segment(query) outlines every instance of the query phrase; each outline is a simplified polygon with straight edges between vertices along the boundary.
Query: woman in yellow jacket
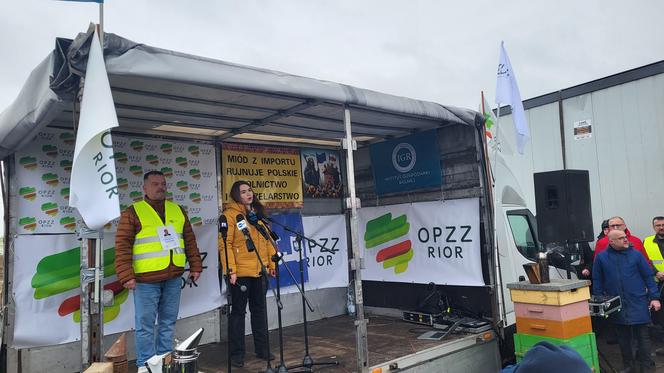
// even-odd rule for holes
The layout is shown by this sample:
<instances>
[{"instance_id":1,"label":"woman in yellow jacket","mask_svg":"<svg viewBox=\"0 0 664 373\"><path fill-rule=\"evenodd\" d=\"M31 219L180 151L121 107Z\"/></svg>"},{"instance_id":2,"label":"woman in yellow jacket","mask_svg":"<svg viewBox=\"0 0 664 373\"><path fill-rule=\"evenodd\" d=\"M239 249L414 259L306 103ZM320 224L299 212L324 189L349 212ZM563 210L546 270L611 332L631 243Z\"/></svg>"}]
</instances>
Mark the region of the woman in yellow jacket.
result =
<instances>
[{"instance_id":1,"label":"woman in yellow jacket","mask_svg":"<svg viewBox=\"0 0 664 373\"><path fill-rule=\"evenodd\" d=\"M268 285L261 275L261 265L256 254L260 255L261 260L270 275L274 276L275 264L271 259L274 249L271 244L256 228L255 224L264 224L256 216L264 216L264 207L254 195L251 186L245 181L237 181L231 186L230 195L232 199L225 207L224 214L228 222L228 232L226 246L221 241L219 247L221 264L226 274L225 247L228 247L228 264L230 271L230 288L232 300L230 320L230 354L231 364L236 367L244 366L245 346L244 342L245 330L245 317L247 302L249 305L252 332L256 356L262 359L267 359L267 354L266 295ZM256 252L251 251L243 232L237 227L237 222L244 219Z\"/></svg>"}]
</instances>

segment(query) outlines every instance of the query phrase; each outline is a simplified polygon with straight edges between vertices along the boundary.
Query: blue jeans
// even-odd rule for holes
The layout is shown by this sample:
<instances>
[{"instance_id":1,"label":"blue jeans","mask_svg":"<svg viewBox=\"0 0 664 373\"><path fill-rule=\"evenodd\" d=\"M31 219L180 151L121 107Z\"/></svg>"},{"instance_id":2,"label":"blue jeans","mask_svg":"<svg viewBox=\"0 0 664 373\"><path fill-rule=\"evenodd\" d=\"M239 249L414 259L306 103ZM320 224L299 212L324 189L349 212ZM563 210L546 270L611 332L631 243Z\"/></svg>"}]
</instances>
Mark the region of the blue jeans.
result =
<instances>
[{"instance_id":1,"label":"blue jeans","mask_svg":"<svg viewBox=\"0 0 664 373\"><path fill-rule=\"evenodd\" d=\"M154 283L136 283L134 290L135 324L135 345L137 357L136 363L138 367L142 367L149 358L157 354L163 354L173 350L174 328L178 314L182 281L179 276L172 279ZM156 341L155 338L155 321L157 321L156 330Z\"/></svg>"}]
</instances>

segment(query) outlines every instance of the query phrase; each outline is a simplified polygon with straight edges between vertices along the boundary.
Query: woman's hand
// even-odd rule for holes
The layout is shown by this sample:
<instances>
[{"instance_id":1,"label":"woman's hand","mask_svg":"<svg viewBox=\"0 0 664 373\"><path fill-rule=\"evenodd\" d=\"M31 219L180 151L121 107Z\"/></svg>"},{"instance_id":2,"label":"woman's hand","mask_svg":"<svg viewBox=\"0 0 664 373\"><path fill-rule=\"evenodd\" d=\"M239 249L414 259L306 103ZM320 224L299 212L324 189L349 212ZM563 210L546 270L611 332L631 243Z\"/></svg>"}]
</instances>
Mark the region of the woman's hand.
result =
<instances>
[{"instance_id":1,"label":"woman's hand","mask_svg":"<svg viewBox=\"0 0 664 373\"><path fill-rule=\"evenodd\" d=\"M271 277L275 277L276 276L276 272L275 269L269 269L269 274Z\"/></svg>"},{"instance_id":2,"label":"woman's hand","mask_svg":"<svg viewBox=\"0 0 664 373\"><path fill-rule=\"evenodd\" d=\"M231 274L230 277L229 281L231 285L235 285L237 282L237 274Z\"/></svg>"}]
</instances>

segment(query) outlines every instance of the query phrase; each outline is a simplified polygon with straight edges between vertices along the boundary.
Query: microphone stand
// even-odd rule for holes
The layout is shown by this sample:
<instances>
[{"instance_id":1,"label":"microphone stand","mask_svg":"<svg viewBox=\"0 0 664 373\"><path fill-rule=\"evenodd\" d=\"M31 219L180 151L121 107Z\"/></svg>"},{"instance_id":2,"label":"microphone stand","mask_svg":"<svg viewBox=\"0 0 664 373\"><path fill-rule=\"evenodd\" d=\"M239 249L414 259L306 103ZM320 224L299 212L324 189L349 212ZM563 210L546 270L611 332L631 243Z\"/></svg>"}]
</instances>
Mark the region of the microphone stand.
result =
<instances>
[{"instance_id":1,"label":"microphone stand","mask_svg":"<svg viewBox=\"0 0 664 373\"><path fill-rule=\"evenodd\" d=\"M279 349L280 361L279 365L277 369L277 373L287 373L288 371L286 365L284 361L283 342L282 310L280 307L277 311L278 315L278 327ZM270 258L275 263L276 285L276 289L277 299L280 303L280 272L278 260L280 259L278 251ZM269 240L271 243L273 242Z\"/></svg>"},{"instance_id":2,"label":"microphone stand","mask_svg":"<svg viewBox=\"0 0 664 373\"><path fill-rule=\"evenodd\" d=\"M228 364L227 368L229 373L230 373L232 368L231 361L231 352L230 341L231 337L230 326L231 318L230 320L232 302L230 288L230 271L227 248L227 234L228 226L224 229L220 227L220 233L221 233L224 246L225 261L226 267L226 274L225 278L226 286L227 308L226 314L227 318L227 354Z\"/></svg>"},{"instance_id":3,"label":"microphone stand","mask_svg":"<svg viewBox=\"0 0 664 373\"><path fill-rule=\"evenodd\" d=\"M266 341L266 369L263 373L275 373L271 366L270 357L271 353L270 349L269 336L269 329L267 311L267 302L265 302L264 307L264 316L266 331L265 329ZM253 250L259 262L261 270L261 274L264 282L264 286L268 287L269 285L268 273L264 264L261 258L257 248ZM273 296L274 294L277 304L279 312L283 307L283 306L274 289L272 287Z\"/></svg>"},{"instance_id":4,"label":"microphone stand","mask_svg":"<svg viewBox=\"0 0 664 373\"><path fill-rule=\"evenodd\" d=\"M306 298L295 277L290 269L283 260L283 256L279 251L275 240L279 239L276 233L272 232L267 224L263 223L263 226L257 222L254 225L262 236L268 241L269 241L274 249L274 253L270 259L275 262L276 282L276 292L278 301L280 302L280 274L279 261L281 260L295 285L305 300L307 305L312 312L314 311L310 303ZM287 373L288 370L284 361L283 346L283 334L282 313L282 309L278 307L278 327L280 351L280 363L278 369L278 373ZM263 228L268 229L267 233Z\"/></svg>"},{"instance_id":5,"label":"microphone stand","mask_svg":"<svg viewBox=\"0 0 664 373\"><path fill-rule=\"evenodd\" d=\"M309 242L310 248L317 245L321 247L321 252L326 252L335 253L335 251L326 248L322 245L318 244L315 240L306 237L300 232L298 232L280 223L269 217L265 216L264 218L270 222L277 225L296 236L297 249L299 256L299 266L301 290L299 286L298 288L300 291L302 299L303 327L304 331L305 353L302 364L293 366L290 368L303 368L303 370L297 372L313 372L312 367L316 365L339 365L339 360L334 360L330 362L315 362L309 353L308 332L308 325L305 305L308 305L312 313L313 311L305 295L304 285L305 281L304 274L302 240L304 238ZM287 265L284 266L290 271Z\"/></svg>"}]
</instances>

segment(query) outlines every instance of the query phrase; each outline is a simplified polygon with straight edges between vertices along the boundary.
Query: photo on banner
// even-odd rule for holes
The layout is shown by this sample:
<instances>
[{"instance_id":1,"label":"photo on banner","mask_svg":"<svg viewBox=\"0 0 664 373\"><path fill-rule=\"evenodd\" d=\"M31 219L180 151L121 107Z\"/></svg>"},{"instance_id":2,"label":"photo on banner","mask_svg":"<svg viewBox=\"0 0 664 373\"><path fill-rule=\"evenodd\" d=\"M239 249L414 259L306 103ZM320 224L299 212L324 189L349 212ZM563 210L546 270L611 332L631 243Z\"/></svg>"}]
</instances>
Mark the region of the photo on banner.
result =
<instances>
[{"instance_id":1,"label":"photo on banner","mask_svg":"<svg viewBox=\"0 0 664 373\"><path fill-rule=\"evenodd\" d=\"M393 193L405 192L428 188L440 187L442 183L442 175L438 145L437 130L431 130L392 140L371 144L369 148L376 194L381 195Z\"/></svg>"},{"instance_id":2,"label":"photo on banner","mask_svg":"<svg viewBox=\"0 0 664 373\"><path fill-rule=\"evenodd\" d=\"M221 170L223 190L223 196L222 201L230 201L229 193L234 182L244 180L250 184L256 197L269 209L290 208L301 208L303 205L302 184L300 154L298 149L294 148L228 143L221 143Z\"/></svg>"},{"instance_id":3,"label":"photo on banner","mask_svg":"<svg viewBox=\"0 0 664 373\"><path fill-rule=\"evenodd\" d=\"M330 150L306 148L301 150L301 157L303 181L303 192L305 198L339 198L343 196L343 189L339 152Z\"/></svg>"}]
</instances>

